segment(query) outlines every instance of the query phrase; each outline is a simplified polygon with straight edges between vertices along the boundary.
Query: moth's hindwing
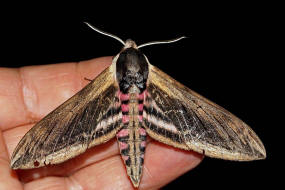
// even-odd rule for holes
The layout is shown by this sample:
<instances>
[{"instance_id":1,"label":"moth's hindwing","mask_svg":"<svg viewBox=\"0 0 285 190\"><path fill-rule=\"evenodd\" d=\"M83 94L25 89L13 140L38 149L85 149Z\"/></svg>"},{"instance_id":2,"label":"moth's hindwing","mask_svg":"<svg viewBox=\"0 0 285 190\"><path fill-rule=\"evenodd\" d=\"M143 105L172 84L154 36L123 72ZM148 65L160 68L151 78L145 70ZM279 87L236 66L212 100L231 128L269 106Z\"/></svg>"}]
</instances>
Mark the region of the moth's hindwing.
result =
<instances>
[{"instance_id":1,"label":"moth's hindwing","mask_svg":"<svg viewBox=\"0 0 285 190\"><path fill-rule=\"evenodd\" d=\"M21 140L15 150L12 156L11 165L12 169L25 169L43 166L49 164L55 164L63 162L80 154L86 151L86 149L98 144L105 142L114 137L121 126L121 118L122 116L117 96L118 86L115 80L114 67L114 63L106 69L95 79L79 92L72 97L49 114L32 128Z\"/></svg>"},{"instance_id":2,"label":"moth's hindwing","mask_svg":"<svg viewBox=\"0 0 285 190\"><path fill-rule=\"evenodd\" d=\"M157 68L149 64L150 72L147 87L148 94L146 100L144 111L144 122L147 133L153 138L164 143L180 148L188 150L193 150L211 157L233 160L251 160L262 159L266 157L265 149L261 141L250 127L235 116L221 107L204 98L176 81L166 74L161 71Z\"/></svg>"}]
</instances>

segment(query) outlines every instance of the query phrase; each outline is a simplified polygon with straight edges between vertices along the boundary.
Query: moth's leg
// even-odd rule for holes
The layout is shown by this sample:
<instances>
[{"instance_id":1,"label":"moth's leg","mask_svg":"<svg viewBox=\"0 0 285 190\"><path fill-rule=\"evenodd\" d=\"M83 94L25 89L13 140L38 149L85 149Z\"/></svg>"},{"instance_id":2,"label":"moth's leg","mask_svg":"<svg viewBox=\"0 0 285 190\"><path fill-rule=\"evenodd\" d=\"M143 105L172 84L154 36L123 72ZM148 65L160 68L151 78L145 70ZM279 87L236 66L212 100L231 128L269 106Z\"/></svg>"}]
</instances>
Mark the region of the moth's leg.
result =
<instances>
[{"instance_id":1,"label":"moth's leg","mask_svg":"<svg viewBox=\"0 0 285 190\"><path fill-rule=\"evenodd\" d=\"M90 82L92 81L92 80L85 77L84 76L84 80L86 80Z\"/></svg>"}]
</instances>

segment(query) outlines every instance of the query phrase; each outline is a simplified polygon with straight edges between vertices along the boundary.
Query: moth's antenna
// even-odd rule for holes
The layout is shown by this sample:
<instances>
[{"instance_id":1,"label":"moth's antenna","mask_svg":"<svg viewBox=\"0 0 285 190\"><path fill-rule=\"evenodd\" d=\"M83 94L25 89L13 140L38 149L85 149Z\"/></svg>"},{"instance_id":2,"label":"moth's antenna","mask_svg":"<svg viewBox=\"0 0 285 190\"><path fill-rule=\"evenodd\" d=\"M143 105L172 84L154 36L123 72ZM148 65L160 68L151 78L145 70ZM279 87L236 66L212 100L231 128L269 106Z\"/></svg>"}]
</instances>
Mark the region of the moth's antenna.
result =
<instances>
[{"instance_id":1,"label":"moth's antenna","mask_svg":"<svg viewBox=\"0 0 285 190\"><path fill-rule=\"evenodd\" d=\"M170 40L156 41L154 41L142 44L137 47L138 48L139 48L151 45L158 44L163 44L176 42L182 39L187 38L186 36L184 36Z\"/></svg>"},{"instance_id":2,"label":"moth's antenna","mask_svg":"<svg viewBox=\"0 0 285 190\"><path fill-rule=\"evenodd\" d=\"M83 22L90 27L92 29L97 32L110 37L115 39L122 43L124 46L126 45L124 41L118 37L114 35L103 31L95 27L87 22Z\"/></svg>"}]
</instances>

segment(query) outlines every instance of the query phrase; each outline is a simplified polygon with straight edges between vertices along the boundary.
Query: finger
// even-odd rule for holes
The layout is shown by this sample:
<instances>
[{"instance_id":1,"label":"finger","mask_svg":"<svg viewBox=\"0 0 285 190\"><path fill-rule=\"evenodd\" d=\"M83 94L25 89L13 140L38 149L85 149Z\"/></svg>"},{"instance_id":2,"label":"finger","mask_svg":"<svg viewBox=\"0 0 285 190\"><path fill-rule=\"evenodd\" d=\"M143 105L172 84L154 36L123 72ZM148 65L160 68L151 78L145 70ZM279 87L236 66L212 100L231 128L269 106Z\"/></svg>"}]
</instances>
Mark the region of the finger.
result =
<instances>
[{"instance_id":1,"label":"finger","mask_svg":"<svg viewBox=\"0 0 285 190\"><path fill-rule=\"evenodd\" d=\"M132 189L132 185L129 183L124 183L128 181L125 174L124 176L124 169L122 163L119 156L115 156L101 162L97 164L92 165L83 169L77 174L67 177L48 177L35 180L25 184L25 189L34 190L38 190L40 185L41 186L40 190L48 190L71 189L96 189L100 190L109 189ZM118 183L122 183L122 185L118 185ZM121 163L120 165L117 163ZM100 172L93 172L98 171Z\"/></svg>"},{"instance_id":2,"label":"finger","mask_svg":"<svg viewBox=\"0 0 285 190\"><path fill-rule=\"evenodd\" d=\"M79 185L84 189L88 189L96 187L96 189L111 189L117 187L124 189L131 189L132 185L126 173L126 170L123 161L119 155L116 142L114 142L115 147L113 148L117 149L115 154L110 154L110 150L105 145L100 151L95 147L91 149L86 153L62 164L31 170L19 170L18 173L23 182L28 182L29 186L37 186L31 184L46 181L44 176L72 176L66 180L67 189ZM147 147L145 161L142 178L140 186L141 189L156 189L163 186L194 167L201 162L202 156L196 153L189 151L185 151L173 148L154 141L151 141ZM68 167L72 167L78 163L85 164L88 163L87 167L83 167L77 166L76 172L67 173ZM52 178L48 177L50 185L52 186L52 180L63 180L60 178ZM90 152L91 150L92 154L90 158ZM47 187L48 183L44 186Z\"/></svg>"},{"instance_id":3,"label":"finger","mask_svg":"<svg viewBox=\"0 0 285 190\"><path fill-rule=\"evenodd\" d=\"M15 172L12 171L10 167L9 159L5 145L2 135L1 129L0 131L0 174L1 172L0 179L0 189L23 189L21 184L18 180L16 175Z\"/></svg>"},{"instance_id":4,"label":"finger","mask_svg":"<svg viewBox=\"0 0 285 190\"><path fill-rule=\"evenodd\" d=\"M14 128L4 131L3 130L3 135L4 141L6 144L7 149L9 157L13 156L12 155L13 150L14 150L18 143L24 135L25 134L29 131L34 124L27 124L29 125L25 125L18 127Z\"/></svg>"},{"instance_id":5,"label":"finger","mask_svg":"<svg viewBox=\"0 0 285 190\"><path fill-rule=\"evenodd\" d=\"M55 64L51 65L33 66L24 67L19 69L14 69L0 68L0 107L6 109L0 109L0 126L2 130L6 130L16 126L27 124L38 120L47 114L70 97L83 88L88 82L84 80L84 77L93 79L95 77L105 68L111 63L111 57L105 57L88 61L80 62L79 64L73 63Z\"/></svg>"},{"instance_id":6,"label":"finger","mask_svg":"<svg viewBox=\"0 0 285 190\"><path fill-rule=\"evenodd\" d=\"M44 177L53 176L68 176L83 168L87 167L91 165L96 164L106 159L116 155L119 155L119 151L117 143L114 138L113 140L105 144L94 147L88 150L84 153L74 158L60 164L55 165L51 165L39 168L32 169L26 170L17 170L18 175L20 180L25 183L39 179Z\"/></svg>"},{"instance_id":7,"label":"finger","mask_svg":"<svg viewBox=\"0 0 285 190\"><path fill-rule=\"evenodd\" d=\"M23 90L21 80L18 69L17 69L0 68L0 123L0 130L4 130L8 129L12 126L16 126L26 122L27 118L27 112L26 112L23 100L22 95Z\"/></svg>"},{"instance_id":8,"label":"finger","mask_svg":"<svg viewBox=\"0 0 285 190\"><path fill-rule=\"evenodd\" d=\"M177 149L152 141L146 150L145 157L145 161L142 178L140 185L140 189L157 189L163 186L176 178L199 164L202 160L202 156L194 152L184 151ZM93 188L100 189L132 189L133 187L126 173L126 170L122 160L119 156L114 156L98 163L82 169L75 173L72 177L72 182L76 181L77 186L79 183L83 189L89 189ZM72 183L68 184L72 186Z\"/></svg>"},{"instance_id":9,"label":"finger","mask_svg":"<svg viewBox=\"0 0 285 190\"><path fill-rule=\"evenodd\" d=\"M141 185L140 185L142 189L157 189L164 186L178 177L197 166L203 159L203 155L196 153L192 151L187 151L168 146L163 144L156 141L152 141L152 142L147 149L148 150L145 155L145 161L144 170L142 178Z\"/></svg>"},{"instance_id":10,"label":"finger","mask_svg":"<svg viewBox=\"0 0 285 190\"><path fill-rule=\"evenodd\" d=\"M89 149L87 151L80 155L74 158L60 164L47 166L33 169L25 170L17 170L18 175L20 180L25 183L44 177L49 176L68 176L77 171L92 164L100 162L100 161L113 156L118 155L119 155L119 150L117 142L115 138L113 138L113 139L104 144L99 145ZM7 135L7 138L11 137L11 135ZM149 141L148 139L147 144Z\"/></svg>"},{"instance_id":11,"label":"finger","mask_svg":"<svg viewBox=\"0 0 285 190\"><path fill-rule=\"evenodd\" d=\"M66 178L64 177L57 177L54 176L50 177L46 177L26 184L24 184L24 189L27 190L61 190L68 189L65 181L66 181ZM81 189L79 188L74 188L77 189Z\"/></svg>"}]
</instances>

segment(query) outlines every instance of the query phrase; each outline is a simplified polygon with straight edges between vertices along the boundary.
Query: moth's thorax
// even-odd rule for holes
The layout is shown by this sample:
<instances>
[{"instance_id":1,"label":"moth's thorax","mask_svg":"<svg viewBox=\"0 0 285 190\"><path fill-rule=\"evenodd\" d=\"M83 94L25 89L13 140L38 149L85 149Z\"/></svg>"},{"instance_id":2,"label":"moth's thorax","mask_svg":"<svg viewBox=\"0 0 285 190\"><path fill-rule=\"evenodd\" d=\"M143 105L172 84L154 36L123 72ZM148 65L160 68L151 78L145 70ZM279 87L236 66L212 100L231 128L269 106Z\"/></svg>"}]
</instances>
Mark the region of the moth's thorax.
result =
<instances>
[{"instance_id":1,"label":"moth's thorax","mask_svg":"<svg viewBox=\"0 0 285 190\"><path fill-rule=\"evenodd\" d=\"M146 88L146 84L148 76L149 69L148 67L148 63L144 55L137 49L133 47L132 47L125 49L120 53L116 62L116 77L118 81L120 89L120 91L126 94L127 93L142 93ZM137 89L137 92L133 91Z\"/></svg>"}]
</instances>

